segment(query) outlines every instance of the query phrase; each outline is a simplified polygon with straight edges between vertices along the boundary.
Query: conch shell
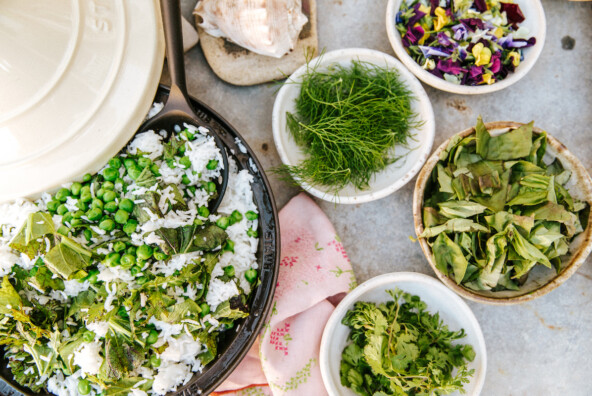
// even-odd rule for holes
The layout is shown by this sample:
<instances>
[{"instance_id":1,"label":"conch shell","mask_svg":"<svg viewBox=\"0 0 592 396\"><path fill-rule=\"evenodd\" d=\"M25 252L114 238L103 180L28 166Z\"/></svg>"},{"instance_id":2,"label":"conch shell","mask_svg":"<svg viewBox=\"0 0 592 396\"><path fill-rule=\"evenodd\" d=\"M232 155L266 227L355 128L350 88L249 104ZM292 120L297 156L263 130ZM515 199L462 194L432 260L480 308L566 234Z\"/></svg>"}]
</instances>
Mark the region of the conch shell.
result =
<instances>
[{"instance_id":1,"label":"conch shell","mask_svg":"<svg viewBox=\"0 0 592 396\"><path fill-rule=\"evenodd\" d=\"M301 0L200 0L193 13L202 19L198 26L202 28L209 34L216 37L224 37L240 46L258 54L280 58L295 46L299 33L307 21L307 17L302 13Z\"/></svg>"}]
</instances>

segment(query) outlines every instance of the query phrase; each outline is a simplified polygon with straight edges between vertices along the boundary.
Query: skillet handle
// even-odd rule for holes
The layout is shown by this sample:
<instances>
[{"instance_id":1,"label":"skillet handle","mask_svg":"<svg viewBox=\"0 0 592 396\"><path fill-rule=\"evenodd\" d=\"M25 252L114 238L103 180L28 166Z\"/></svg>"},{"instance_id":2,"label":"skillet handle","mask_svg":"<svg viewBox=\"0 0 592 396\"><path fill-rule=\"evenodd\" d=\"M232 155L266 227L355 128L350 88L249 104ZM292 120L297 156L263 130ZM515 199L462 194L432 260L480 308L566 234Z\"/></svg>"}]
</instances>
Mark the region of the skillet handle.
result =
<instances>
[{"instance_id":1,"label":"skillet handle","mask_svg":"<svg viewBox=\"0 0 592 396\"><path fill-rule=\"evenodd\" d=\"M167 62L171 80L171 89L168 103L180 110L184 107L193 112L191 105L189 104L184 64L183 39L181 25L182 22L181 17L180 0L160 0L165 38Z\"/></svg>"}]
</instances>

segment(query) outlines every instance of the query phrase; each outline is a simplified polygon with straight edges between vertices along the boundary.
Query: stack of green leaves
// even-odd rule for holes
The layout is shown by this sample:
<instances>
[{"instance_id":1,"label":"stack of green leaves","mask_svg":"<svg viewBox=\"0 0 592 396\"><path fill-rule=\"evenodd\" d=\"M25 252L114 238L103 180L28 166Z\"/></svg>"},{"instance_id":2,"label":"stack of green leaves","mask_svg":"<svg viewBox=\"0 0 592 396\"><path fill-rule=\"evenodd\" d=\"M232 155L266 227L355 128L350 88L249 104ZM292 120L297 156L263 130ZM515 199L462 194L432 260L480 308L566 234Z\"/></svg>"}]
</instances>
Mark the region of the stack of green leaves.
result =
<instances>
[{"instance_id":1,"label":"stack of green leaves","mask_svg":"<svg viewBox=\"0 0 592 396\"><path fill-rule=\"evenodd\" d=\"M466 137L454 136L442 154L426 187L423 212L424 232L419 236L428 239L432 249L437 268L445 274L451 274L456 282L474 290L518 290L537 263L561 271L561 257L568 253L570 241L586 227L589 209L587 204L573 198L565 187L572 174L556 159L548 165L543 161L547 145L546 133L533 133L533 122L497 136L492 136L479 117L475 128L476 133Z\"/></svg>"},{"instance_id":2,"label":"stack of green leaves","mask_svg":"<svg viewBox=\"0 0 592 396\"><path fill-rule=\"evenodd\" d=\"M463 392L463 385L469 382L475 370L467 368L467 362L475 359L475 353L471 345L452 344L465 336L464 330L450 331L440 318L438 313L432 315L427 309L427 305L417 296L396 289L386 291L394 300L379 305L369 302L357 302L352 310L349 311L341 322L352 330L349 337L353 342L344 349L340 369L340 376L342 385L350 388L359 395L366 396L408 395L421 396L448 394L458 390Z\"/></svg>"},{"instance_id":3,"label":"stack of green leaves","mask_svg":"<svg viewBox=\"0 0 592 396\"><path fill-rule=\"evenodd\" d=\"M296 114L287 113L287 128L307 155L307 159L295 166L286 166L279 171L286 176L292 176L313 186L320 185L328 187L337 192L350 183L357 189L367 189L372 176L397 160L394 154L394 145L407 145L412 129L420 124L411 108L412 95L396 70L359 61L352 61L351 66L331 65L326 72L310 66L300 85L300 94L296 101Z\"/></svg>"}]
</instances>

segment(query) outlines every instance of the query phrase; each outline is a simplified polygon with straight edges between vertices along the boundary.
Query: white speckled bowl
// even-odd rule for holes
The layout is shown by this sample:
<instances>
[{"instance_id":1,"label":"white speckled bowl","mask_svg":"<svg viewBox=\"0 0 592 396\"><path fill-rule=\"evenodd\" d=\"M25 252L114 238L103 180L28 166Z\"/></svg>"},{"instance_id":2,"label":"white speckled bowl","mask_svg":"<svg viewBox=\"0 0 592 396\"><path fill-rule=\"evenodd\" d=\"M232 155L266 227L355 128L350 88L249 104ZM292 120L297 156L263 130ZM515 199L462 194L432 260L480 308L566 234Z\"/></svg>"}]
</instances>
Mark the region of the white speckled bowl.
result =
<instances>
[{"instance_id":1,"label":"white speckled bowl","mask_svg":"<svg viewBox=\"0 0 592 396\"><path fill-rule=\"evenodd\" d=\"M466 336L457 342L464 344L471 344L476 354L475 360L467 366L476 370L469 383L464 386L465 396L475 396L479 395L484 383L487 366L487 358L484 338L479 324L471 310L464 301L435 278L423 274L410 272L398 272L380 275L369 280L360 285L346 296L337 307L327 322L322 338L320 349L320 367L323 380L329 395L352 396L356 395L352 390L341 385L339 372L342 352L348 344L349 328L340 323L344 316L354 305L358 301L374 302L379 303L392 300L385 290L397 288L420 297L427 305L430 313L434 314L438 312L441 318L450 330L465 329ZM451 396L459 396L458 391Z\"/></svg>"},{"instance_id":2,"label":"white speckled bowl","mask_svg":"<svg viewBox=\"0 0 592 396\"><path fill-rule=\"evenodd\" d=\"M396 191L412 179L418 172L428 157L432 147L435 131L434 115L430 101L425 91L419 82L401 63L391 56L375 50L365 49L343 49L325 53L309 62L312 67L326 68L330 64L350 65L352 60L358 60L396 69L416 98L412 103L412 108L425 123L418 129L413 131L416 141L411 142L411 150L401 147L396 147L395 152L397 156L404 154L403 158L375 175L370 183L370 188L366 190L358 190L352 186L347 186L336 194L321 186L311 186L306 183L297 180L304 190L317 197L331 202L345 204L354 204L367 202L382 198ZM292 137L286 127L286 112L295 112L295 101L300 91L299 85L295 83L301 80L307 69L307 65L303 65L291 75L279 91L274 104L272 122L274 141L282 162L287 165L296 165L304 159L305 155Z\"/></svg>"},{"instance_id":3,"label":"white speckled bowl","mask_svg":"<svg viewBox=\"0 0 592 396\"><path fill-rule=\"evenodd\" d=\"M445 91L460 94L480 94L489 93L501 90L515 83L527 74L535 64L541 53L544 45L546 34L546 20L541 0L515 0L523 12L526 20L519 25L529 29L530 35L536 37L536 45L524 50L524 59L516 69L514 73L510 73L505 79L490 85L471 86L454 84L438 77L425 70L408 55L402 44L401 36L395 26L395 19L403 0L389 0L386 15L386 27L389 40L397 57L412 73L425 83L435 88Z\"/></svg>"}]
</instances>

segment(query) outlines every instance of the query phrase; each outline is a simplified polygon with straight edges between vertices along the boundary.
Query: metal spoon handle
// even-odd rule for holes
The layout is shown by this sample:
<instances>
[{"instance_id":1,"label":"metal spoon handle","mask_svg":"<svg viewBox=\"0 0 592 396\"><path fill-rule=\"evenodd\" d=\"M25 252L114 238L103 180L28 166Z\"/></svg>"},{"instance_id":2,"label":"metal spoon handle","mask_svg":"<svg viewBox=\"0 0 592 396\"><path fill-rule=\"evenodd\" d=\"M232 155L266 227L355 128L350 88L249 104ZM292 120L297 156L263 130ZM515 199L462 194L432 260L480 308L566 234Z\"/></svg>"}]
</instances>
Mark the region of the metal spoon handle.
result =
<instances>
[{"instance_id":1,"label":"metal spoon handle","mask_svg":"<svg viewBox=\"0 0 592 396\"><path fill-rule=\"evenodd\" d=\"M193 110L188 100L188 96L184 64L183 40L181 24L182 22L181 17L180 0L161 0L161 8L165 38L167 62L171 80L171 90L168 102L174 102L170 104L178 108L183 105L193 113Z\"/></svg>"}]
</instances>

